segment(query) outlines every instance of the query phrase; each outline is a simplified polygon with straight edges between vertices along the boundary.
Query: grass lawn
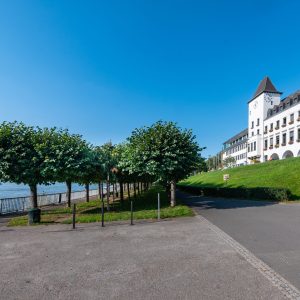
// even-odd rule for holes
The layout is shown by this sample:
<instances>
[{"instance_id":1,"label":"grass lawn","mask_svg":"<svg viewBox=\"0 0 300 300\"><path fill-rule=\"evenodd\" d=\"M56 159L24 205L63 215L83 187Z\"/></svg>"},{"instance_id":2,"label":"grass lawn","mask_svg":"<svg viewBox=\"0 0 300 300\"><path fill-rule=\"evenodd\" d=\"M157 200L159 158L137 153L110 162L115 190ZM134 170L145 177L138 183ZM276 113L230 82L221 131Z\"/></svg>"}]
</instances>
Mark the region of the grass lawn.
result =
<instances>
[{"instance_id":1,"label":"grass lawn","mask_svg":"<svg viewBox=\"0 0 300 300\"><path fill-rule=\"evenodd\" d=\"M199 174L190 177L179 184L182 185L187 185L207 187L228 187L232 188L237 187L244 187L248 188L261 187L266 187L285 188L290 190L293 196L293 199L300 199L300 158L288 158L290 159L273 161L252 165L238 167L230 169ZM230 174L230 179L226 184L223 180L223 174Z\"/></svg>"},{"instance_id":2,"label":"grass lawn","mask_svg":"<svg viewBox=\"0 0 300 300\"><path fill-rule=\"evenodd\" d=\"M160 192L161 200L161 218L168 218L186 216L192 216L193 214L192 210L187 206L181 203L179 198L177 201L177 206L173 208L170 207L165 191L156 186L136 197L136 199L132 198L134 202L134 219L157 219L157 193ZM85 202L77 203L76 208L76 222L79 223L101 222L101 203L99 199L97 200L93 200L87 203ZM55 224L59 223L68 224L72 224L72 209L60 206L60 207L42 210L41 221L39 224ZM130 201L125 198L123 205L118 198L114 203L110 203L111 211L109 212L105 211L105 222L125 220L130 220ZM11 219L8 226L14 226L27 225L28 220L26 216L19 216Z\"/></svg>"}]
</instances>

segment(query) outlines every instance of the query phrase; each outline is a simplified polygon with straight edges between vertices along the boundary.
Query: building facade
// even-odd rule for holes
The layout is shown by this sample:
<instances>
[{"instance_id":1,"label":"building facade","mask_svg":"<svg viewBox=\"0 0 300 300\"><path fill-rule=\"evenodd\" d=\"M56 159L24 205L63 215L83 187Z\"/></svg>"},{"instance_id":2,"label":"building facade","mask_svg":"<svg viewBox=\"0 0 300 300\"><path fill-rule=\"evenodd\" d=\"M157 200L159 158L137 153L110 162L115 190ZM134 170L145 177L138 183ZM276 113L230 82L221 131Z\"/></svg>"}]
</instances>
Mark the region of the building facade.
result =
<instances>
[{"instance_id":1,"label":"building facade","mask_svg":"<svg viewBox=\"0 0 300 300\"><path fill-rule=\"evenodd\" d=\"M236 166L265 161L283 159L291 157L300 156L300 90L282 99L281 98L282 93L277 90L269 78L265 77L260 83L254 95L248 103L248 128L242 131L228 140L223 144L222 156L224 160L229 157L234 157Z\"/></svg>"}]
</instances>

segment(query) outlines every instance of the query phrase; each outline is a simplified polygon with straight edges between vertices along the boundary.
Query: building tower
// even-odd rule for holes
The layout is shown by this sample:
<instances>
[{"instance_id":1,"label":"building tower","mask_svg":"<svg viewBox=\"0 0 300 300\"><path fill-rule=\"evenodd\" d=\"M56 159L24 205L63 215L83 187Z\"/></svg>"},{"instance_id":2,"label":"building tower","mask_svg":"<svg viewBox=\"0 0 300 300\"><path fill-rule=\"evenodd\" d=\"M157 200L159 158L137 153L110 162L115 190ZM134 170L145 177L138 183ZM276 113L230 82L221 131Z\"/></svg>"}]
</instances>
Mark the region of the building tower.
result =
<instances>
[{"instance_id":1,"label":"building tower","mask_svg":"<svg viewBox=\"0 0 300 300\"><path fill-rule=\"evenodd\" d=\"M260 83L257 89L252 98L248 103L248 151L247 153L248 163L252 163L256 161L262 162L263 152L263 139L264 121L267 117L268 110L274 107L274 105L279 105L280 101L280 97L282 93L277 90L269 78L270 77L265 77Z\"/></svg>"}]
</instances>

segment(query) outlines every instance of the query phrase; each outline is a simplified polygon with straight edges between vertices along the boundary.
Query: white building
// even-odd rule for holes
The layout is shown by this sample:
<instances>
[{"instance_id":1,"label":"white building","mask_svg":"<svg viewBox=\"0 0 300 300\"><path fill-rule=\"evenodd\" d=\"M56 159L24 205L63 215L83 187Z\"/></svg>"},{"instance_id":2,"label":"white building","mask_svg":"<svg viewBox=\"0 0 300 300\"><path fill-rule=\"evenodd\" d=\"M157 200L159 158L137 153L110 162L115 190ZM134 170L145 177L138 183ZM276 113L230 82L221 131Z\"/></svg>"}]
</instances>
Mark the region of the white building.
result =
<instances>
[{"instance_id":1,"label":"white building","mask_svg":"<svg viewBox=\"0 0 300 300\"><path fill-rule=\"evenodd\" d=\"M248 103L248 128L228 140L224 143L222 152L223 160L229 157L234 157L237 165L242 165L257 162L262 162L270 160L284 159L290 157L300 156L300 90L282 99L281 98L282 93L277 90L268 77L266 77L260 83L253 97Z\"/></svg>"}]
</instances>

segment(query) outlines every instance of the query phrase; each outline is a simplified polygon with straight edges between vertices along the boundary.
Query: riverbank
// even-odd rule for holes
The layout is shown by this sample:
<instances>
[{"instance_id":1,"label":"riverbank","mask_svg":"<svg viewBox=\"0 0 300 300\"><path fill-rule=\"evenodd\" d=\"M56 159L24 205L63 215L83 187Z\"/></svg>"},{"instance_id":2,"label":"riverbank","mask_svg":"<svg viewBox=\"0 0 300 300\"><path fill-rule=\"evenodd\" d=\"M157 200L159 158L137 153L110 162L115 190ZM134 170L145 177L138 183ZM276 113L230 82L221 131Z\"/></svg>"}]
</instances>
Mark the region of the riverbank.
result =
<instances>
[{"instance_id":1,"label":"riverbank","mask_svg":"<svg viewBox=\"0 0 300 300\"><path fill-rule=\"evenodd\" d=\"M133 201L133 217L135 220L140 219L157 219L157 194L160 193L160 219L186 216L193 216L193 212L188 206L181 204L179 199L176 207L171 207L165 191L158 186L157 186L134 197L132 192L131 197ZM131 204L126 193L125 194L125 199L122 204L120 198L110 199L110 209L108 212L106 200L104 203L105 212L104 217L105 222L130 220L131 216ZM76 205L76 223L82 223L101 222L101 201L97 199L89 202L81 202ZM68 208L64 206L59 206L57 207L51 207L42 210L41 219L41 224L47 225L60 223L61 224L72 224L72 208ZM27 216L20 216L11 219L8 225L11 226L26 226L28 222Z\"/></svg>"},{"instance_id":2,"label":"riverbank","mask_svg":"<svg viewBox=\"0 0 300 300\"><path fill-rule=\"evenodd\" d=\"M28 186L22 184L8 183L1 183L0 181L0 199L7 198L21 197L25 197L30 196L30 191ZM60 193L64 193L67 191L66 184L64 183L54 183L56 184L48 185L38 185L38 194L40 195L49 194ZM85 186L74 183L73 185L72 183L72 189L74 192L77 191L83 191ZM96 189L97 185L93 184L91 186L90 184L90 189Z\"/></svg>"}]
</instances>

